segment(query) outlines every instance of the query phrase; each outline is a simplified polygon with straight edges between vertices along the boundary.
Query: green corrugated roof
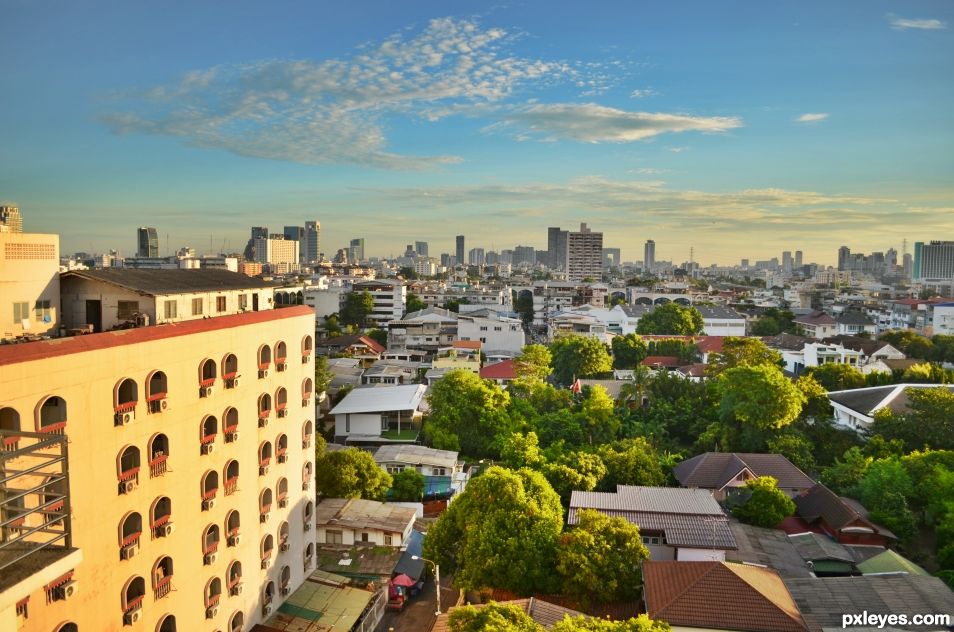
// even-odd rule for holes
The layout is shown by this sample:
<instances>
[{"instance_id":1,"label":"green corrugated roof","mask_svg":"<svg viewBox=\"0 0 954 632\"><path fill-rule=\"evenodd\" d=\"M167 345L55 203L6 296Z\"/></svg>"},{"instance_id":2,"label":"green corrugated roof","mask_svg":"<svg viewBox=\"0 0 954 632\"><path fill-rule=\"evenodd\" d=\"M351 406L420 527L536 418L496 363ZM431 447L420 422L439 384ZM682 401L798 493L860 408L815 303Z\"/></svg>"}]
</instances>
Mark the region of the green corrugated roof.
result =
<instances>
[{"instance_id":1,"label":"green corrugated roof","mask_svg":"<svg viewBox=\"0 0 954 632\"><path fill-rule=\"evenodd\" d=\"M863 562L857 564L858 569L865 575L884 573L907 573L913 575L929 576L929 573L919 566L894 551L889 549Z\"/></svg>"}]
</instances>

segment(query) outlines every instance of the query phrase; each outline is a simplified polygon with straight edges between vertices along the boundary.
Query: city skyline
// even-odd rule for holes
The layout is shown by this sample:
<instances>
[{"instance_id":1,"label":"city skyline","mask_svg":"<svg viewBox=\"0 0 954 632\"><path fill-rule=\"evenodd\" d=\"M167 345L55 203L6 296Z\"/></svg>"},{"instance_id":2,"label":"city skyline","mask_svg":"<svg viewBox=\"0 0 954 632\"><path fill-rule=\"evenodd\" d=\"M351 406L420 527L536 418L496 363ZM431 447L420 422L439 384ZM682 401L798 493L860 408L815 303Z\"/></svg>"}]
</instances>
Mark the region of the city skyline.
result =
<instances>
[{"instance_id":1,"label":"city skyline","mask_svg":"<svg viewBox=\"0 0 954 632\"><path fill-rule=\"evenodd\" d=\"M569 4L548 12L542 3L487 9L478 4L441 5L343 7L328 17L317 7L239 5L226 16L209 4L164 10L101 4L100 19L88 20L89 7L62 7L56 12L23 2L3 9L0 67L8 83L0 158L0 198L20 207L28 231L62 233L64 252L121 248L131 254L133 227L156 226L162 251L169 246L242 250L251 225L279 227L322 221L321 248L328 258L358 235L366 237L368 255L400 254L408 243L428 241L431 254L454 253L454 234L467 235L467 248L547 247L546 227L587 224L604 233L604 246L621 248L623 261L640 260L645 240L655 239L658 259L704 263L736 264L741 255L756 260L801 250L805 260L834 265L840 245L859 251L884 250L954 232L949 175L954 167L954 115L946 105L954 94L953 10L947 2L807 4L751 10L687 2L672 7L611 4L599 13Z\"/></svg>"}]
</instances>

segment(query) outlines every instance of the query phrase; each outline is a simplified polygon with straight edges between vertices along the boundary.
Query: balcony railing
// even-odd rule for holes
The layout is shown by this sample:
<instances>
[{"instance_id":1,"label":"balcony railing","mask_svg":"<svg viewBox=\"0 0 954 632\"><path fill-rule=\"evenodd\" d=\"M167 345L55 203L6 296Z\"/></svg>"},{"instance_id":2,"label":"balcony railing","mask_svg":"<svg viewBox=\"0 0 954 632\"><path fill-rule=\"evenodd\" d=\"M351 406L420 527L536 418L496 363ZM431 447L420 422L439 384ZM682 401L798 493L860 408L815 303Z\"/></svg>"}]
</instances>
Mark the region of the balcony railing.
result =
<instances>
[{"instance_id":1,"label":"balcony railing","mask_svg":"<svg viewBox=\"0 0 954 632\"><path fill-rule=\"evenodd\" d=\"M171 592L171 588L172 574L164 576L156 582L154 589L154 598L157 599L163 598Z\"/></svg>"},{"instance_id":2,"label":"balcony railing","mask_svg":"<svg viewBox=\"0 0 954 632\"><path fill-rule=\"evenodd\" d=\"M141 595L129 600L128 600L124 609L124 613L128 614L130 612L140 607L144 599L144 595Z\"/></svg>"},{"instance_id":3,"label":"balcony railing","mask_svg":"<svg viewBox=\"0 0 954 632\"><path fill-rule=\"evenodd\" d=\"M168 455L162 454L158 454L149 462L150 472L150 477L154 478L161 476L167 472L167 463Z\"/></svg>"},{"instance_id":4,"label":"balcony railing","mask_svg":"<svg viewBox=\"0 0 954 632\"><path fill-rule=\"evenodd\" d=\"M230 495L236 492L238 483L238 477L232 477L234 478L226 479L224 487L225 491L225 495Z\"/></svg>"}]
</instances>

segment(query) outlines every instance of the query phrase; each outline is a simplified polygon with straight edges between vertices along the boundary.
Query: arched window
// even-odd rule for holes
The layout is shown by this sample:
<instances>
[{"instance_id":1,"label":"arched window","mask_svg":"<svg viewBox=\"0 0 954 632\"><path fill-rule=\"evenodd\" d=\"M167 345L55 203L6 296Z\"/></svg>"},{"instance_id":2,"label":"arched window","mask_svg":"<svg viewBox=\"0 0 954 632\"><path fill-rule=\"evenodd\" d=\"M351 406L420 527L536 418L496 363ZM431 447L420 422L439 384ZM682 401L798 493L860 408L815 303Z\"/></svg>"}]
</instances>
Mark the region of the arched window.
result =
<instances>
[{"instance_id":1,"label":"arched window","mask_svg":"<svg viewBox=\"0 0 954 632\"><path fill-rule=\"evenodd\" d=\"M158 370L151 373L147 378L147 400L149 407L149 412L154 413L159 413L167 408L167 402L168 382L167 377L164 372Z\"/></svg>"},{"instance_id":2,"label":"arched window","mask_svg":"<svg viewBox=\"0 0 954 632\"><path fill-rule=\"evenodd\" d=\"M206 585L204 591L205 604L206 608L211 608L219 604L222 588L221 580L217 577L213 577Z\"/></svg>"},{"instance_id":3,"label":"arched window","mask_svg":"<svg viewBox=\"0 0 954 632\"><path fill-rule=\"evenodd\" d=\"M237 594L236 587L241 583L242 575L242 569L241 562L237 561L233 561L229 566L227 572L227 585L231 595Z\"/></svg>"},{"instance_id":4,"label":"arched window","mask_svg":"<svg viewBox=\"0 0 954 632\"><path fill-rule=\"evenodd\" d=\"M142 532L142 516L137 512L132 512L127 514L121 521L119 528L120 559L123 560L133 557L139 548L140 539Z\"/></svg>"},{"instance_id":5,"label":"arched window","mask_svg":"<svg viewBox=\"0 0 954 632\"><path fill-rule=\"evenodd\" d=\"M169 454L169 440L165 434L159 433L151 438L148 445L149 453L149 458L150 476L155 477L162 476L167 470L167 461Z\"/></svg>"},{"instance_id":6,"label":"arched window","mask_svg":"<svg viewBox=\"0 0 954 632\"><path fill-rule=\"evenodd\" d=\"M236 492L239 476L239 462L233 459L228 462L224 468L225 490L225 495L230 495Z\"/></svg>"},{"instance_id":7,"label":"arched window","mask_svg":"<svg viewBox=\"0 0 954 632\"><path fill-rule=\"evenodd\" d=\"M156 632L177 632L176 619L174 615L169 614L164 616L161 621L157 627Z\"/></svg>"},{"instance_id":8,"label":"arched window","mask_svg":"<svg viewBox=\"0 0 954 632\"><path fill-rule=\"evenodd\" d=\"M286 565L282 567L279 578L279 585L283 592L283 594L286 589L290 589L290 581L291 577L290 566Z\"/></svg>"},{"instance_id":9,"label":"arched window","mask_svg":"<svg viewBox=\"0 0 954 632\"><path fill-rule=\"evenodd\" d=\"M119 382L114 389L114 401L115 421L116 425L122 425L128 422L135 418L135 409L138 402L138 385L134 380L127 378Z\"/></svg>"},{"instance_id":10,"label":"arched window","mask_svg":"<svg viewBox=\"0 0 954 632\"><path fill-rule=\"evenodd\" d=\"M119 494L131 493L136 487L138 483L138 474L141 466L140 453L139 449L134 446L128 446L121 451L117 461L117 473L119 484Z\"/></svg>"},{"instance_id":11,"label":"arched window","mask_svg":"<svg viewBox=\"0 0 954 632\"><path fill-rule=\"evenodd\" d=\"M304 507L303 514L304 530L307 531L311 529L311 524L313 519L314 507L314 503L309 500Z\"/></svg>"},{"instance_id":12,"label":"arched window","mask_svg":"<svg viewBox=\"0 0 954 632\"><path fill-rule=\"evenodd\" d=\"M67 406L65 400L57 396L50 396L41 401L36 410L36 427L38 432L47 433L64 434L67 423Z\"/></svg>"},{"instance_id":13,"label":"arched window","mask_svg":"<svg viewBox=\"0 0 954 632\"><path fill-rule=\"evenodd\" d=\"M264 569L268 568L273 553L274 545L274 537L270 534L266 534L262 540L260 551L262 563L261 566Z\"/></svg>"},{"instance_id":14,"label":"arched window","mask_svg":"<svg viewBox=\"0 0 954 632\"><path fill-rule=\"evenodd\" d=\"M225 388L231 389L238 386L238 364L237 355L229 353L222 359L222 376L225 383Z\"/></svg>"},{"instance_id":15,"label":"arched window","mask_svg":"<svg viewBox=\"0 0 954 632\"><path fill-rule=\"evenodd\" d=\"M227 542L228 546L235 546L239 541L235 539L240 535L240 513L236 510L232 510L227 515L225 523L225 530L227 537Z\"/></svg>"},{"instance_id":16,"label":"arched window","mask_svg":"<svg viewBox=\"0 0 954 632\"><path fill-rule=\"evenodd\" d=\"M65 622L56 628L55 632L78 632L78 627L76 623L70 622Z\"/></svg>"},{"instance_id":17,"label":"arched window","mask_svg":"<svg viewBox=\"0 0 954 632\"><path fill-rule=\"evenodd\" d=\"M276 589L274 581L268 581L265 586L263 593L263 605L269 605L274 601Z\"/></svg>"},{"instance_id":18,"label":"arched window","mask_svg":"<svg viewBox=\"0 0 954 632\"><path fill-rule=\"evenodd\" d=\"M123 611L126 616L133 611L141 608L143 600L145 596L146 584L144 578L140 576L134 576L128 580L123 590L122 599Z\"/></svg>"},{"instance_id":19,"label":"arched window","mask_svg":"<svg viewBox=\"0 0 954 632\"><path fill-rule=\"evenodd\" d=\"M218 473L213 470L209 470L203 476L201 484L202 511L208 510L214 507L214 500L218 491Z\"/></svg>"},{"instance_id":20,"label":"arched window","mask_svg":"<svg viewBox=\"0 0 954 632\"><path fill-rule=\"evenodd\" d=\"M225 434L225 441L230 443L236 441L238 438L238 421L239 421L237 408L230 407L225 410L223 417L223 431Z\"/></svg>"},{"instance_id":21,"label":"arched window","mask_svg":"<svg viewBox=\"0 0 954 632\"><path fill-rule=\"evenodd\" d=\"M217 375L217 369L215 361L207 358L202 361L199 366L199 379L200 387L208 387L214 385Z\"/></svg>"},{"instance_id":22,"label":"arched window","mask_svg":"<svg viewBox=\"0 0 954 632\"><path fill-rule=\"evenodd\" d=\"M272 446L270 442L264 440L259 448L259 467L260 475L264 475L268 473L270 463L272 456Z\"/></svg>"},{"instance_id":23,"label":"arched window","mask_svg":"<svg viewBox=\"0 0 954 632\"><path fill-rule=\"evenodd\" d=\"M260 428L267 425L271 411L272 402L271 397L267 392L260 395L258 400L257 411Z\"/></svg>"},{"instance_id":24,"label":"arched window","mask_svg":"<svg viewBox=\"0 0 954 632\"><path fill-rule=\"evenodd\" d=\"M303 566L305 571L310 570L312 566L314 557L314 550L315 548L313 543L310 542L306 544L303 556Z\"/></svg>"},{"instance_id":25,"label":"arched window","mask_svg":"<svg viewBox=\"0 0 954 632\"><path fill-rule=\"evenodd\" d=\"M171 515L171 499L164 496L157 499L153 504L150 510L150 525L153 533L153 537L164 537L172 534Z\"/></svg>"},{"instance_id":26,"label":"arched window","mask_svg":"<svg viewBox=\"0 0 954 632\"><path fill-rule=\"evenodd\" d=\"M20 436L16 434L21 431L19 412L10 407L2 407L0 410L0 431L5 431L12 434L3 434L0 443L0 450L13 450L17 449Z\"/></svg>"},{"instance_id":27,"label":"arched window","mask_svg":"<svg viewBox=\"0 0 954 632\"><path fill-rule=\"evenodd\" d=\"M270 347L267 345L262 345L257 352L258 370L258 375L260 379L267 377L269 368L271 364L271 360L272 356Z\"/></svg>"},{"instance_id":28,"label":"arched window","mask_svg":"<svg viewBox=\"0 0 954 632\"><path fill-rule=\"evenodd\" d=\"M308 490L310 486L310 483L313 477L313 467L311 461L306 461L303 467L302 474L302 490Z\"/></svg>"},{"instance_id":29,"label":"arched window","mask_svg":"<svg viewBox=\"0 0 954 632\"><path fill-rule=\"evenodd\" d=\"M304 449L310 448L312 439L313 431L313 425L311 420L306 420L302 428L302 444Z\"/></svg>"},{"instance_id":30,"label":"arched window","mask_svg":"<svg viewBox=\"0 0 954 632\"><path fill-rule=\"evenodd\" d=\"M159 599L168 595L171 590L171 584L173 573L173 562L171 557L167 556L162 556L157 561L153 567L152 575L153 579L153 584L154 598Z\"/></svg>"},{"instance_id":31,"label":"arched window","mask_svg":"<svg viewBox=\"0 0 954 632\"><path fill-rule=\"evenodd\" d=\"M273 495L271 489L267 488L261 492L259 505L260 505L261 522L266 522L269 517L269 513L271 509Z\"/></svg>"},{"instance_id":32,"label":"arched window","mask_svg":"<svg viewBox=\"0 0 954 632\"><path fill-rule=\"evenodd\" d=\"M281 552L287 551L289 547L289 538L290 530L287 521L283 521L280 525L278 531L278 538L279 548Z\"/></svg>"},{"instance_id":33,"label":"arched window","mask_svg":"<svg viewBox=\"0 0 954 632\"><path fill-rule=\"evenodd\" d=\"M279 507L283 508L287 507L288 499L288 483L287 478L283 477L278 480L276 487L276 495Z\"/></svg>"},{"instance_id":34,"label":"arched window","mask_svg":"<svg viewBox=\"0 0 954 632\"><path fill-rule=\"evenodd\" d=\"M313 382L311 378L305 378L302 384L302 407L309 407L313 393Z\"/></svg>"},{"instance_id":35,"label":"arched window","mask_svg":"<svg viewBox=\"0 0 954 632\"><path fill-rule=\"evenodd\" d=\"M220 540L220 531L218 525L212 524L205 529L202 538L202 551L204 558L204 564L213 564L214 558L213 554L217 553Z\"/></svg>"},{"instance_id":36,"label":"arched window","mask_svg":"<svg viewBox=\"0 0 954 632\"><path fill-rule=\"evenodd\" d=\"M307 335L303 337L301 345L302 361L303 364L309 362L313 351L313 339L311 335Z\"/></svg>"},{"instance_id":37,"label":"arched window","mask_svg":"<svg viewBox=\"0 0 954 632\"><path fill-rule=\"evenodd\" d=\"M288 413L287 408L287 390L283 387L281 387L276 390L275 397L275 406L278 418L286 417Z\"/></svg>"},{"instance_id":38,"label":"arched window","mask_svg":"<svg viewBox=\"0 0 954 632\"><path fill-rule=\"evenodd\" d=\"M232 616L230 620L229 627L229 632L241 632L244 625L244 616L242 612L235 612Z\"/></svg>"},{"instance_id":39,"label":"arched window","mask_svg":"<svg viewBox=\"0 0 954 632\"><path fill-rule=\"evenodd\" d=\"M209 454L213 452L214 448L214 444L218 430L218 422L215 416L207 415L202 422L200 432L200 454Z\"/></svg>"},{"instance_id":40,"label":"arched window","mask_svg":"<svg viewBox=\"0 0 954 632\"><path fill-rule=\"evenodd\" d=\"M275 455L278 463L285 463L287 460L287 454L288 442L287 435L283 434L279 434L276 438L275 447Z\"/></svg>"},{"instance_id":41,"label":"arched window","mask_svg":"<svg viewBox=\"0 0 954 632\"><path fill-rule=\"evenodd\" d=\"M280 372L285 370L287 367L287 349L285 343L282 341L278 341L275 346L275 360L276 370Z\"/></svg>"}]
</instances>

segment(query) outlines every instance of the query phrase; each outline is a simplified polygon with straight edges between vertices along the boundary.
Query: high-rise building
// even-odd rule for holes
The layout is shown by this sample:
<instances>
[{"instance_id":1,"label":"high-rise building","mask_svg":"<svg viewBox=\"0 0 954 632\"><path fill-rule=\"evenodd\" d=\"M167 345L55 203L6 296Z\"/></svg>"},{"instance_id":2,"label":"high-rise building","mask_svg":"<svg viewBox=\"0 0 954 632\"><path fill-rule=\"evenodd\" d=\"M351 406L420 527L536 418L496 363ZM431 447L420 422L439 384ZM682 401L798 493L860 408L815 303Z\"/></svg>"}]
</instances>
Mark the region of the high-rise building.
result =
<instances>
[{"instance_id":1,"label":"high-rise building","mask_svg":"<svg viewBox=\"0 0 954 632\"><path fill-rule=\"evenodd\" d=\"M0 230L4 232L19 233L23 232L23 223L22 216L18 207L12 206L0 206Z\"/></svg>"},{"instance_id":2,"label":"high-rise building","mask_svg":"<svg viewBox=\"0 0 954 632\"><path fill-rule=\"evenodd\" d=\"M793 268L793 259L791 251L783 251L782 256L782 266L783 272L787 273L791 273Z\"/></svg>"},{"instance_id":3,"label":"high-rise building","mask_svg":"<svg viewBox=\"0 0 954 632\"><path fill-rule=\"evenodd\" d=\"M456 238L456 259L457 265L463 265L466 263L465 254L465 235L457 235Z\"/></svg>"},{"instance_id":4,"label":"high-rise building","mask_svg":"<svg viewBox=\"0 0 954 632\"><path fill-rule=\"evenodd\" d=\"M850 265L850 257L851 253L849 248L847 246L843 246L838 249L838 271L845 271L849 269Z\"/></svg>"},{"instance_id":5,"label":"high-rise building","mask_svg":"<svg viewBox=\"0 0 954 632\"><path fill-rule=\"evenodd\" d=\"M303 260L306 264L317 263L320 258L320 221L305 221L305 228L304 244L302 256Z\"/></svg>"},{"instance_id":6,"label":"high-rise building","mask_svg":"<svg viewBox=\"0 0 954 632\"><path fill-rule=\"evenodd\" d=\"M794 265L796 269L803 267L803 252L799 250L795 251L794 260Z\"/></svg>"},{"instance_id":7,"label":"high-rise building","mask_svg":"<svg viewBox=\"0 0 954 632\"><path fill-rule=\"evenodd\" d=\"M567 245L568 231L561 230L559 227L548 227L548 267L554 270L567 270Z\"/></svg>"},{"instance_id":8,"label":"high-rise building","mask_svg":"<svg viewBox=\"0 0 954 632\"><path fill-rule=\"evenodd\" d=\"M365 238L355 238L350 241L349 250L349 260L360 262L365 260Z\"/></svg>"},{"instance_id":9,"label":"high-rise building","mask_svg":"<svg viewBox=\"0 0 954 632\"><path fill-rule=\"evenodd\" d=\"M305 242L304 236L305 234L305 229L300 226L284 226L284 231L283 235L285 240L292 241L297 241L299 244L299 263L304 263L303 257Z\"/></svg>"},{"instance_id":10,"label":"high-rise building","mask_svg":"<svg viewBox=\"0 0 954 632\"><path fill-rule=\"evenodd\" d=\"M255 250L255 244L256 240L262 238L267 239L269 235L268 228L263 226L258 227L251 227L250 238L246 246L244 253L244 258L248 261L257 261L257 258Z\"/></svg>"},{"instance_id":11,"label":"high-rise building","mask_svg":"<svg viewBox=\"0 0 954 632\"><path fill-rule=\"evenodd\" d=\"M566 269L568 281L581 281L587 278L598 280L602 279L602 256L603 236L602 232L594 232L583 222L578 232L569 231L567 235L567 265Z\"/></svg>"},{"instance_id":12,"label":"high-rise building","mask_svg":"<svg viewBox=\"0 0 954 632\"><path fill-rule=\"evenodd\" d=\"M137 230L137 257L149 257L154 258L159 256L159 242L157 229L152 227L139 227Z\"/></svg>"},{"instance_id":13,"label":"high-rise building","mask_svg":"<svg viewBox=\"0 0 954 632\"><path fill-rule=\"evenodd\" d=\"M621 263L621 249L617 248L603 248L602 252L604 268L610 269L619 267Z\"/></svg>"},{"instance_id":14,"label":"high-rise building","mask_svg":"<svg viewBox=\"0 0 954 632\"><path fill-rule=\"evenodd\" d=\"M483 265L485 262L485 252L483 248L474 248L468 251L468 261L467 259L469 265Z\"/></svg>"},{"instance_id":15,"label":"high-rise building","mask_svg":"<svg viewBox=\"0 0 954 632\"><path fill-rule=\"evenodd\" d=\"M428 257L428 243L425 241L415 241L415 250L417 254L422 257Z\"/></svg>"},{"instance_id":16,"label":"high-rise building","mask_svg":"<svg viewBox=\"0 0 954 632\"><path fill-rule=\"evenodd\" d=\"M442 253L440 256L440 263L441 267L449 268L456 263L455 257L448 253Z\"/></svg>"},{"instance_id":17,"label":"high-rise building","mask_svg":"<svg viewBox=\"0 0 954 632\"><path fill-rule=\"evenodd\" d=\"M644 253L643 268L644 272L653 272L655 265L655 244L654 240L646 240L644 248Z\"/></svg>"},{"instance_id":18,"label":"high-rise building","mask_svg":"<svg viewBox=\"0 0 954 632\"><path fill-rule=\"evenodd\" d=\"M519 246L519 245L514 248L511 262L514 266L526 263L532 266L536 263L535 247L527 246Z\"/></svg>"},{"instance_id":19,"label":"high-rise building","mask_svg":"<svg viewBox=\"0 0 954 632\"><path fill-rule=\"evenodd\" d=\"M954 241L932 241L928 243L914 242L913 280L929 279L936 280L949 280L954 279Z\"/></svg>"},{"instance_id":20,"label":"high-rise building","mask_svg":"<svg viewBox=\"0 0 954 632\"><path fill-rule=\"evenodd\" d=\"M271 238L257 238L254 245L256 261L268 266L270 273L287 273L297 271L300 265L299 242L294 240L287 240L281 235L272 235Z\"/></svg>"}]
</instances>

